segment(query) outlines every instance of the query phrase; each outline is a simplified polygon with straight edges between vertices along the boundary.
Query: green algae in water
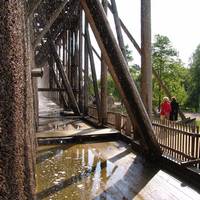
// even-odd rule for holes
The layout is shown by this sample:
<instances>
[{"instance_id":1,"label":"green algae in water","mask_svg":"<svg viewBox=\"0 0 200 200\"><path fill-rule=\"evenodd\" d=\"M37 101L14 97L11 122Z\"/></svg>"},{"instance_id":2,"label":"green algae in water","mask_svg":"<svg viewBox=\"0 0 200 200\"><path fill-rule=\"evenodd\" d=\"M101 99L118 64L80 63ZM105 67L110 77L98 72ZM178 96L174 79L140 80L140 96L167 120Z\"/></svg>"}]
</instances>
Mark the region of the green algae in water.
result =
<instances>
[{"instance_id":1,"label":"green algae in water","mask_svg":"<svg viewBox=\"0 0 200 200\"><path fill-rule=\"evenodd\" d=\"M47 200L60 200L69 199L73 200L84 199L92 199L102 192L105 185L106 185L107 181L116 168L110 161L102 159L99 152L88 144L76 144L74 145L68 145L46 146L40 146L38 150L36 171L37 191L37 199L40 200L42 199Z\"/></svg>"}]
</instances>

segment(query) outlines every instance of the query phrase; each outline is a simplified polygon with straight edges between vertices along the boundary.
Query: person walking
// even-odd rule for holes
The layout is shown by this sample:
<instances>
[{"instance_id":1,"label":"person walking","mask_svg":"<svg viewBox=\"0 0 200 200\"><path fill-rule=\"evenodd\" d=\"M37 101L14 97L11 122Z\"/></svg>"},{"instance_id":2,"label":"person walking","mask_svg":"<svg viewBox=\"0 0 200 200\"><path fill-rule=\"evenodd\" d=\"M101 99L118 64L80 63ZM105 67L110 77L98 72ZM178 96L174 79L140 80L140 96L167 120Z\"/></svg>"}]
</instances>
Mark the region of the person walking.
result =
<instances>
[{"instance_id":1,"label":"person walking","mask_svg":"<svg viewBox=\"0 0 200 200\"><path fill-rule=\"evenodd\" d=\"M170 120L173 121L177 121L178 119L179 104L177 103L175 95L173 98L172 96L172 100L170 104L171 104L171 105Z\"/></svg>"},{"instance_id":2,"label":"person walking","mask_svg":"<svg viewBox=\"0 0 200 200\"><path fill-rule=\"evenodd\" d=\"M160 116L161 120L165 119L169 119L171 110L171 107L170 102L168 97L164 97L163 100L163 101L160 106Z\"/></svg>"}]
</instances>

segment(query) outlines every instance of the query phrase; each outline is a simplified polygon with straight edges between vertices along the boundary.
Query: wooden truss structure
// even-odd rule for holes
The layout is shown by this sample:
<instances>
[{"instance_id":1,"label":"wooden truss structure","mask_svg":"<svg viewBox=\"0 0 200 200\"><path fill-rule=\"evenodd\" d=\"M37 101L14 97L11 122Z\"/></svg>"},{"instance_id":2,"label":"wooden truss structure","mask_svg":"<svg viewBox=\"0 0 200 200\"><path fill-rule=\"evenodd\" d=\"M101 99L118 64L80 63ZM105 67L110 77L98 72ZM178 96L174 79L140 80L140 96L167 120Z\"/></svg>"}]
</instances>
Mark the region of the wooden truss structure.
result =
<instances>
[{"instance_id":1,"label":"wooden truss structure","mask_svg":"<svg viewBox=\"0 0 200 200\"><path fill-rule=\"evenodd\" d=\"M126 109L133 124L137 127L143 147L146 153L159 156L161 153L159 146L156 141L153 132L151 122L149 117L152 111L151 98L152 98L151 79L152 70L151 65L151 39L150 16L150 1L141 0L141 28L142 38L141 49L119 17L115 0L108 2L104 0L101 2L97 0L93 1L85 0L67 0L62 2L54 1L36 1L33 5L29 4L29 23L32 27L32 48L35 53L35 64L37 68L44 67L48 72L48 77L44 83L50 87L39 88L40 91L58 91L57 95L60 104L64 105L64 107L70 109L77 115L87 115L88 103L88 92L89 70L91 70L96 105L97 107L99 121L103 126L106 120L107 106L106 99L107 93L106 84L107 71L109 71L124 101ZM141 55L142 66L141 70L142 74L141 88L142 90L141 97L129 73L127 65L122 29L128 36L138 51ZM98 86L93 52L97 53L91 44L89 24L101 51L99 57L101 60L101 90ZM113 14L116 28L117 38L117 42L111 29L106 15L108 7Z\"/></svg>"}]
</instances>

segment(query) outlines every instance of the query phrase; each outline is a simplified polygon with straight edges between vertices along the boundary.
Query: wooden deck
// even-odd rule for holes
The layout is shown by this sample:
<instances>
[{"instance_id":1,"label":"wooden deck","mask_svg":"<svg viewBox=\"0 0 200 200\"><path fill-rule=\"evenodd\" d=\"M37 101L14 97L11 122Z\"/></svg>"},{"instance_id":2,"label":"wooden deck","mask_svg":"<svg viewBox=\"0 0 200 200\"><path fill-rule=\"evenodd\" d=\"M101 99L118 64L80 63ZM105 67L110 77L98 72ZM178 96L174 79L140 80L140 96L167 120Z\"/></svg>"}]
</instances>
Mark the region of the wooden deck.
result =
<instances>
[{"instance_id":1,"label":"wooden deck","mask_svg":"<svg viewBox=\"0 0 200 200\"><path fill-rule=\"evenodd\" d=\"M101 129L97 129L85 123L76 117L64 117L60 115L60 108L46 98L42 98L40 108L40 129L37 135L37 140L56 140L61 141L70 138L85 138L97 136L99 138L105 135L117 141L105 142L86 140L84 145L80 140L78 145L75 139L72 143L69 139L68 144L50 145L38 146L36 174L37 186L37 199L52 200L61 200L66 199L75 200L79 199L88 200L92 199L121 200L129 200L133 199L146 200L168 200L200 200L200 191L194 189L186 183L179 180L168 173L160 169L154 165L147 162L141 157L135 154L130 146L123 142L115 139L115 136L119 133L115 129L109 128Z\"/></svg>"},{"instance_id":2,"label":"wooden deck","mask_svg":"<svg viewBox=\"0 0 200 200\"><path fill-rule=\"evenodd\" d=\"M53 102L49 99L48 98L41 95L39 99L39 129L36 135L38 141L50 140L51 141L58 141L59 144L59 140L69 140L69 143L71 138L75 138L78 142L78 139L99 137L100 139L104 137L105 138L112 138L114 139L119 133L120 132L113 128L106 128L96 129L88 124L82 121L80 116L72 116L70 112L68 116L61 114L62 109L55 103Z\"/></svg>"},{"instance_id":3,"label":"wooden deck","mask_svg":"<svg viewBox=\"0 0 200 200\"><path fill-rule=\"evenodd\" d=\"M200 200L200 191L192 188L186 183L181 181L164 171L159 169L154 165L147 162L141 157L135 154L128 145L120 141L114 142L95 143L81 144L73 144L53 146L39 146L38 151L36 175L37 173L37 199L51 200L61 200L66 199L75 200L80 199L87 200L91 199L122 200L130 200L134 199L141 200L193 200Z\"/></svg>"},{"instance_id":4,"label":"wooden deck","mask_svg":"<svg viewBox=\"0 0 200 200\"><path fill-rule=\"evenodd\" d=\"M51 126L55 123L56 127L57 125L59 126L55 128L55 127L52 127L52 128L52 130L39 132L37 133L37 137L38 139L53 138L65 138L69 137L88 136L93 136L110 135L117 134L118 132L118 131L112 128L108 128L96 129L93 127L79 120L72 120L74 121L68 120L70 121L63 122L53 122L52 121Z\"/></svg>"}]
</instances>

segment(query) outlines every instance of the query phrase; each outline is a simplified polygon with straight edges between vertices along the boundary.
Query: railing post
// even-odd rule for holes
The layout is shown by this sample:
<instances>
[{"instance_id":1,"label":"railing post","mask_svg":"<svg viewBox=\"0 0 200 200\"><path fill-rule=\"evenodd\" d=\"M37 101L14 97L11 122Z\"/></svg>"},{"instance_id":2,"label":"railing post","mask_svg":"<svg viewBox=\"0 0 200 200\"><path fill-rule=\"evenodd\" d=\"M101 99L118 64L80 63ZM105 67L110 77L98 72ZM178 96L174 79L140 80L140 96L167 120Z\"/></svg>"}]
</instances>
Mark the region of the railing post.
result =
<instances>
[{"instance_id":1,"label":"railing post","mask_svg":"<svg viewBox=\"0 0 200 200\"><path fill-rule=\"evenodd\" d=\"M126 127L125 131L126 129L126 134L127 136L131 136L132 124L130 119L127 115L126 122Z\"/></svg>"},{"instance_id":2,"label":"railing post","mask_svg":"<svg viewBox=\"0 0 200 200\"><path fill-rule=\"evenodd\" d=\"M119 113L115 113L115 126L116 130L117 130L121 132L121 114Z\"/></svg>"}]
</instances>

